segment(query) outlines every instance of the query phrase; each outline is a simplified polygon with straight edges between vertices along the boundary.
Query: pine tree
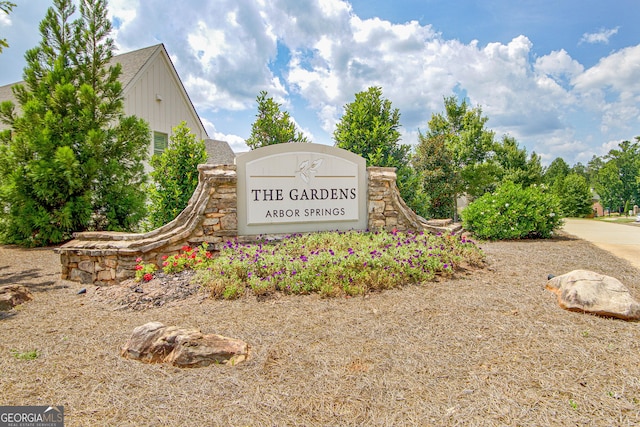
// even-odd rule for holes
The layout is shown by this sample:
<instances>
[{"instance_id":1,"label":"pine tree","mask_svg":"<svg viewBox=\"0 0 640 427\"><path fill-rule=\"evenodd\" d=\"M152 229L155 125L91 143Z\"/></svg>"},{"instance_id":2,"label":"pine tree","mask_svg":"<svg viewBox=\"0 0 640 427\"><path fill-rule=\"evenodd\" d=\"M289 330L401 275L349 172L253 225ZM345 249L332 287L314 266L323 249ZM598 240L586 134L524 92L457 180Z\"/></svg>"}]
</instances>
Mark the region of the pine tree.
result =
<instances>
[{"instance_id":1,"label":"pine tree","mask_svg":"<svg viewBox=\"0 0 640 427\"><path fill-rule=\"evenodd\" d=\"M144 216L143 167L150 132L144 122L134 118L125 118L123 114L122 89L118 80L120 66L107 67L113 51L113 43L107 36L111 28L106 16L106 0L81 0L80 5L81 19L71 20L76 11L72 0L56 0L40 24L41 43L26 53L27 66L24 71L25 85L16 86L14 93L23 112L18 116L10 102L0 105L0 118L11 127L11 133L2 135L4 143L0 149L0 228L3 242L30 245L56 244L69 238L73 232L94 229L120 230L129 228Z\"/></svg>"}]
</instances>

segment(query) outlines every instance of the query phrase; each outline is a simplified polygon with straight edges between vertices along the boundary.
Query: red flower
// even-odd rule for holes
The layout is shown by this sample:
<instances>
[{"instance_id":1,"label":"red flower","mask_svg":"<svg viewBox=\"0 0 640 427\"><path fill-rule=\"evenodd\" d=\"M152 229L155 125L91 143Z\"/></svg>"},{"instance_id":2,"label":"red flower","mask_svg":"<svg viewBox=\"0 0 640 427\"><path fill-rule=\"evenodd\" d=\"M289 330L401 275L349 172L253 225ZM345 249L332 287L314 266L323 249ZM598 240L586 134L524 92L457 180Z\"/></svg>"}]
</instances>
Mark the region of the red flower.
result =
<instances>
[{"instance_id":1,"label":"red flower","mask_svg":"<svg viewBox=\"0 0 640 427\"><path fill-rule=\"evenodd\" d=\"M186 245L185 244L182 248L182 251L187 252L189 252L193 249L190 246Z\"/></svg>"},{"instance_id":2,"label":"red flower","mask_svg":"<svg viewBox=\"0 0 640 427\"><path fill-rule=\"evenodd\" d=\"M212 253L207 251L205 255L207 256L205 257L209 259L212 258Z\"/></svg>"},{"instance_id":3,"label":"red flower","mask_svg":"<svg viewBox=\"0 0 640 427\"><path fill-rule=\"evenodd\" d=\"M192 253L190 256L191 259L195 259L197 255L196 253Z\"/></svg>"},{"instance_id":4,"label":"red flower","mask_svg":"<svg viewBox=\"0 0 640 427\"><path fill-rule=\"evenodd\" d=\"M168 258L167 254L166 256L165 254L163 257L162 255L162 260L167 260Z\"/></svg>"},{"instance_id":5,"label":"red flower","mask_svg":"<svg viewBox=\"0 0 640 427\"><path fill-rule=\"evenodd\" d=\"M138 270L142 270L143 268L143 266L138 264L138 265L135 266L135 269Z\"/></svg>"},{"instance_id":6,"label":"red flower","mask_svg":"<svg viewBox=\"0 0 640 427\"><path fill-rule=\"evenodd\" d=\"M153 275L150 273L146 273L143 277L144 281L149 281L153 279Z\"/></svg>"},{"instance_id":7,"label":"red flower","mask_svg":"<svg viewBox=\"0 0 640 427\"><path fill-rule=\"evenodd\" d=\"M169 263L166 261L164 262L163 262L162 266L164 267L168 266Z\"/></svg>"}]
</instances>

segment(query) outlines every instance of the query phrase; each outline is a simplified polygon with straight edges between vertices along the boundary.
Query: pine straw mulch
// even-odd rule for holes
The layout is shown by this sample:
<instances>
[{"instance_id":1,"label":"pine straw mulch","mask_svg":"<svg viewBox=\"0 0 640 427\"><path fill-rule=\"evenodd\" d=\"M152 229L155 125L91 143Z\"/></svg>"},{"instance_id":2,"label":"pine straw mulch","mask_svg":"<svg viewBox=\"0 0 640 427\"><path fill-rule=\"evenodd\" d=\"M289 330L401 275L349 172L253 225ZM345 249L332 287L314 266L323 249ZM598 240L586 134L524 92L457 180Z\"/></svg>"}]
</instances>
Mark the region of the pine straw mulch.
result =
<instances>
[{"instance_id":1,"label":"pine straw mulch","mask_svg":"<svg viewBox=\"0 0 640 427\"><path fill-rule=\"evenodd\" d=\"M584 268L615 276L640 297L640 272L628 263L584 241L562 236L546 241L481 243L487 255L489 267L450 279L353 298L321 299L316 296L285 296L264 301L248 296L235 301L210 300L197 294L145 310L121 309L97 297L95 287L83 295L75 294L83 285L58 280L58 258L49 250L24 250L0 246L0 284L23 283L32 288L36 299L0 318L0 405L64 405L66 426L392 426L415 425L515 426L640 425L640 324L565 311L558 307L555 296L543 288L548 274ZM153 320L243 339L252 346L252 357L241 365L183 369L165 365L148 365L119 357L120 350L135 327ZM41 353L35 361L17 360L10 351L24 352L36 349Z\"/></svg>"}]
</instances>

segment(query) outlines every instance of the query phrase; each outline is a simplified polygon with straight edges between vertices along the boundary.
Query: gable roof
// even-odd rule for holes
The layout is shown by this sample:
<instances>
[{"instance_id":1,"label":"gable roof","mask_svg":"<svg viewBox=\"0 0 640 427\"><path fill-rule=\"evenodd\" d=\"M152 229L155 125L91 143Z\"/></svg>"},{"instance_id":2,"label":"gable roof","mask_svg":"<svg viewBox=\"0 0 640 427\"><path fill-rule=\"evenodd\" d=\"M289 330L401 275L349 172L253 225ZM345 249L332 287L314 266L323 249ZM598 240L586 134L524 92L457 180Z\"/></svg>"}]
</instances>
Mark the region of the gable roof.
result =
<instances>
[{"instance_id":1,"label":"gable roof","mask_svg":"<svg viewBox=\"0 0 640 427\"><path fill-rule=\"evenodd\" d=\"M133 85L144 73L147 67L150 66L157 55L162 55L165 59L176 84L183 96L184 100L192 109L206 136L207 134L206 130L190 99L190 98L163 44L159 44L113 56L108 65L120 63L122 70L119 80L122 84L123 92L126 94L129 87ZM21 81L0 87L0 102L10 100L15 104L18 113L20 109L12 90L12 87L20 84L24 85L26 81ZM0 122L0 131L3 125Z\"/></svg>"},{"instance_id":2,"label":"gable roof","mask_svg":"<svg viewBox=\"0 0 640 427\"><path fill-rule=\"evenodd\" d=\"M226 141L215 140L211 139L206 139L204 140L207 153L207 164L222 164L227 165L234 164L236 155L232 150L229 145Z\"/></svg>"}]
</instances>

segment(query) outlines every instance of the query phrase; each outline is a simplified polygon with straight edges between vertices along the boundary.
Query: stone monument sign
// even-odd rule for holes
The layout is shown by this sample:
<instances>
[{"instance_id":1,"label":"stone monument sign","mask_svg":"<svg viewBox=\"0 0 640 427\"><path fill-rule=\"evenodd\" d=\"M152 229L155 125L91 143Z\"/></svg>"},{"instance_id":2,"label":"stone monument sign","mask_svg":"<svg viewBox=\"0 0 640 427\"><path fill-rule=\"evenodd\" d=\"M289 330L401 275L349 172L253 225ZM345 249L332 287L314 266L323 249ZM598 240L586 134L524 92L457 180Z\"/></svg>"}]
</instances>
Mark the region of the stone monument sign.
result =
<instances>
[{"instance_id":1,"label":"stone monument sign","mask_svg":"<svg viewBox=\"0 0 640 427\"><path fill-rule=\"evenodd\" d=\"M237 210L238 218L238 234L243 235L274 234L299 232L354 229L363 230L367 228L367 205L368 195L366 162L364 158L346 150L326 145L307 143L292 143L267 146L236 156L238 188Z\"/></svg>"}]
</instances>

